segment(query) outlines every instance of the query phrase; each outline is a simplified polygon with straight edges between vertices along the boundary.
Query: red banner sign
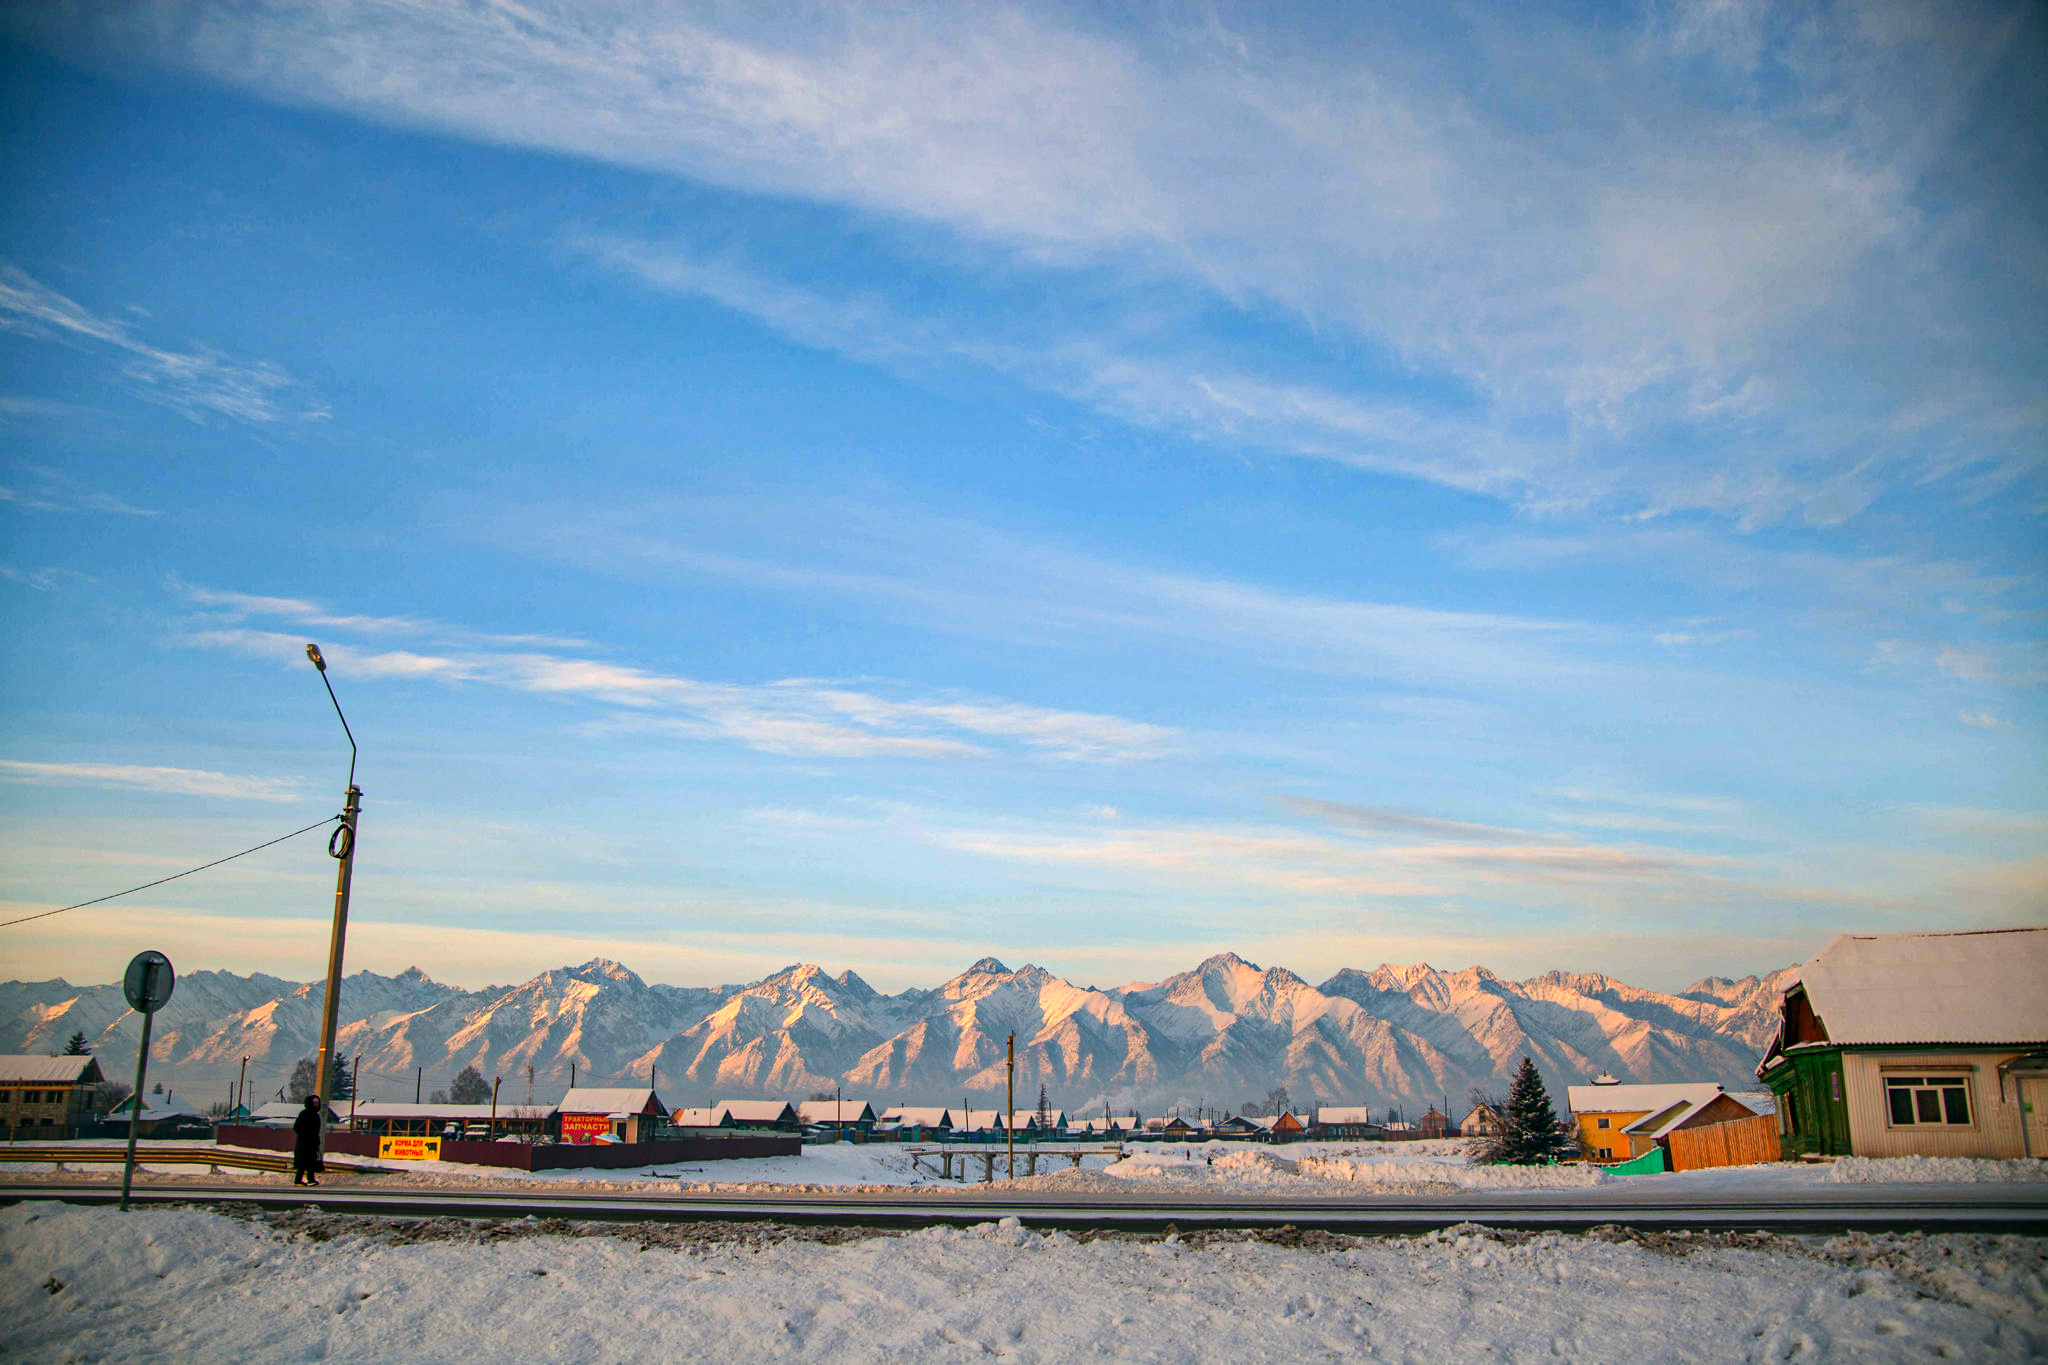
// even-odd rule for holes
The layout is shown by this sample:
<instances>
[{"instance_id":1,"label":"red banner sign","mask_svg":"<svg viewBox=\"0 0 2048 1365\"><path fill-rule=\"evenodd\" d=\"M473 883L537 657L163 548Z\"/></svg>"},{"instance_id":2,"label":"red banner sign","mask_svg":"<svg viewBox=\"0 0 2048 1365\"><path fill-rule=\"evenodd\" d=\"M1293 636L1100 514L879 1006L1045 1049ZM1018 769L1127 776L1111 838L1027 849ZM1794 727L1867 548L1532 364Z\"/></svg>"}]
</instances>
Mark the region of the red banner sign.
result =
<instances>
[{"instance_id":1,"label":"red banner sign","mask_svg":"<svg viewBox=\"0 0 2048 1365\"><path fill-rule=\"evenodd\" d=\"M589 1114L565 1114L561 1114L561 1140L570 1143L589 1143L611 1134L613 1127L612 1121L607 1115Z\"/></svg>"}]
</instances>

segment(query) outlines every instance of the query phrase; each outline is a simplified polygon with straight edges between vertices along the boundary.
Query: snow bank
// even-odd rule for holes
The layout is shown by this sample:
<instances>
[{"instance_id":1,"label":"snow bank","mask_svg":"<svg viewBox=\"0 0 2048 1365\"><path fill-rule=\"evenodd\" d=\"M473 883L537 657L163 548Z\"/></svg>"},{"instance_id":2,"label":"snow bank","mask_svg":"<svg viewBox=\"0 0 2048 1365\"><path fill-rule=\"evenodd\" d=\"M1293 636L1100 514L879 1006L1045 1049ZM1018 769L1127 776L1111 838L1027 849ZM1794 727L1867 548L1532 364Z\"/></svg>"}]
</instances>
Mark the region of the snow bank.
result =
<instances>
[{"instance_id":1,"label":"snow bank","mask_svg":"<svg viewBox=\"0 0 2048 1365\"><path fill-rule=\"evenodd\" d=\"M1852 1183L1981 1182L2048 1182L2048 1162L2040 1159L2003 1160L1970 1158L1934 1158L1910 1156L1886 1158L1845 1157L1837 1159L1827 1169L1827 1181Z\"/></svg>"},{"instance_id":2,"label":"snow bank","mask_svg":"<svg viewBox=\"0 0 2048 1365\"><path fill-rule=\"evenodd\" d=\"M1624 1179L1594 1167L1582 1165L1527 1166L1479 1165L1450 1161L1393 1163L1307 1157L1298 1164L1303 1175L1381 1188L1422 1190L1446 1187L1461 1190L1584 1188Z\"/></svg>"},{"instance_id":3,"label":"snow bank","mask_svg":"<svg viewBox=\"0 0 2048 1365\"><path fill-rule=\"evenodd\" d=\"M283 1227L193 1210L148 1209L129 1214L33 1202L0 1209L0 1354L27 1361L503 1360L597 1362L724 1360L949 1361L1003 1357L1017 1362L1365 1359L1766 1360L2020 1360L2048 1352L2048 1254L2039 1240L1969 1236L1818 1239L1514 1236L1464 1229L1413 1239L1107 1237L1085 1242L1005 1222L830 1243L723 1225L400 1224L335 1217Z\"/></svg>"}]
</instances>

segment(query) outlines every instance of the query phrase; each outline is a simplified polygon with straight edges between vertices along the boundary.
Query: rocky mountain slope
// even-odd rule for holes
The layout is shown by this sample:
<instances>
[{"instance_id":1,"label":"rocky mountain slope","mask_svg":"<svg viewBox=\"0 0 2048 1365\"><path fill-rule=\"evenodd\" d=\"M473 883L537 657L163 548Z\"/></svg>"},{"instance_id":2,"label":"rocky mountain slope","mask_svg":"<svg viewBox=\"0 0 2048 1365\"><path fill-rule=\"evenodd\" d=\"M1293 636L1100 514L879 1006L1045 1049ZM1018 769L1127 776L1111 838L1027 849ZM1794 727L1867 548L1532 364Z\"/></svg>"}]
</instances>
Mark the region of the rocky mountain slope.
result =
<instances>
[{"instance_id":1,"label":"rocky mountain slope","mask_svg":"<svg viewBox=\"0 0 2048 1365\"><path fill-rule=\"evenodd\" d=\"M1262 968L1227 952L1162 981L1109 989L1078 986L1031 964L1013 970L987 957L935 989L880 994L850 971L836 975L799 963L752 984L691 988L652 984L606 958L549 971L521 984L467 991L437 983L415 968L389 978L365 971L345 978L339 1052L360 1062L364 1096L394 1099L441 1087L465 1064L504 1079L507 1103L557 1097L570 1081L655 1080L671 1104L753 1095L797 1098L842 1084L847 1093L902 1103L987 1103L1003 1086L1006 1036L1016 1033L1019 1102L1034 1102L1040 1083L1063 1108L1091 1112L1103 1105L1232 1109L1283 1084L1297 1103L1362 1103L1415 1110L1447 1098L1457 1109L1473 1087L1500 1091L1522 1055L1533 1056L1553 1088L1608 1071L1627 1081L1713 1080L1746 1087L1773 1027L1778 996L1795 969L1732 981L1709 977L1674 995L1646 990L1601 975L1558 972L1512 982L1479 967L1445 973L1425 964L1342 970L1316 986L1282 967ZM154 1032L152 1071L190 1098L222 1096L248 1057L251 1098L274 1095L297 1060L316 1049L321 986L202 970L184 976ZM116 985L75 987L55 981L0 984L0 1052L53 1052L82 1028L113 1074L127 1074L138 1035Z\"/></svg>"}]
</instances>

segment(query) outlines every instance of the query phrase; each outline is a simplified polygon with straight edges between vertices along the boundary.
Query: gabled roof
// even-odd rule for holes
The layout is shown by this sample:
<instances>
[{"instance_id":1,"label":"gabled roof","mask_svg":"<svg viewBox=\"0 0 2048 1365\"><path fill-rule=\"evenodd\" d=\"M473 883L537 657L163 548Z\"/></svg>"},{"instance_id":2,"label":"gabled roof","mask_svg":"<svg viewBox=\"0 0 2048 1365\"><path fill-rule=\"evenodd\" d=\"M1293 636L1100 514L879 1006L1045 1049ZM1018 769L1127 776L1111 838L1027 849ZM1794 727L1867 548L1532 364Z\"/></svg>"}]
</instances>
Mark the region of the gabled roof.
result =
<instances>
[{"instance_id":1,"label":"gabled roof","mask_svg":"<svg viewBox=\"0 0 2048 1365\"><path fill-rule=\"evenodd\" d=\"M956 1131L971 1132L999 1130L1004 1126L1003 1111L996 1109L970 1109L956 1112L954 1127Z\"/></svg>"},{"instance_id":2,"label":"gabled roof","mask_svg":"<svg viewBox=\"0 0 2048 1365\"><path fill-rule=\"evenodd\" d=\"M1372 1118L1369 1106L1342 1106L1324 1105L1317 1110L1318 1123L1334 1125L1352 1125L1373 1124L1377 1126L1379 1121Z\"/></svg>"},{"instance_id":3,"label":"gabled roof","mask_svg":"<svg viewBox=\"0 0 2048 1365\"><path fill-rule=\"evenodd\" d=\"M1707 1103L1723 1091L1718 1083L1697 1083L1655 1084L1576 1085L1567 1088L1568 1106L1573 1114L1637 1113L1647 1115L1658 1114L1683 1101L1699 1104Z\"/></svg>"},{"instance_id":4,"label":"gabled roof","mask_svg":"<svg viewBox=\"0 0 2048 1365\"><path fill-rule=\"evenodd\" d=\"M720 1126L722 1111L712 1107L696 1107L692 1108L678 1108L669 1115L669 1122L676 1127L703 1127L707 1128Z\"/></svg>"},{"instance_id":5,"label":"gabled roof","mask_svg":"<svg viewBox=\"0 0 2048 1365\"><path fill-rule=\"evenodd\" d=\"M440 1119L455 1121L489 1120L494 1107L487 1103L475 1104L388 1102L371 1100L357 1102L352 1110L347 1101L335 1101L336 1106L345 1116L351 1112L358 1119ZM522 1106L501 1104L495 1110L498 1119L520 1119L554 1113L554 1106Z\"/></svg>"},{"instance_id":6,"label":"gabled roof","mask_svg":"<svg viewBox=\"0 0 2048 1365\"><path fill-rule=\"evenodd\" d=\"M883 1110L880 1116L882 1121L901 1126L915 1126L927 1128L951 1127L952 1121L951 1111L943 1107L927 1106L889 1106Z\"/></svg>"},{"instance_id":7,"label":"gabled roof","mask_svg":"<svg viewBox=\"0 0 2048 1365\"><path fill-rule=\"evenodd\" d=\"M42 1084L73 1084L83 1079L88 1068L92 1068L97 1078L96 1058L92 1054L59 1056L19 1055L0 1055L0 1086L10 1086Z\"/></svg>"},{"instance_id":8,"label":"gabled roof","mask_svg":"<svg viewBox=\"0 0 2048 1365\"><path fill-rule=\"evenodd\" d=\"M557 1112L580 1115L628 1115L663 1112L665 1108L652 1088L614 1088L580 1087L569 1090L555 1108ZM506 1115L509 1106L501 1105L499 1111L501 1117Z\"/></svg>"},{"instance_id":9,"label":"gabled roof","mask_svg":"<svg viewBox=\"0 0 2048 1365\"><path fill-rule=\"evenodd\" d=\"M258 1123L281 1122L290 1124L305 1108L303 1101L275 1101L264 1103L256 1108L252 1117ZM340 1117L335 1111L334 1105L330 1102L327 1110L330 1121L339 1121Z\"/></svg>"},{"instance_id":10,"label":"gabled roof","mask_svg":"<svg viewBox=\"0 0 2048 1365\"><path fill-rule=\"evenodd\" d=\"M845 1098L840 1100L811 1100L799 1103L796 1107L799 1119L806 1124L819 1124L871 1122L877 1117L873 1107L864 1100Z\"/></svg>"},{"instance_id":11,"label":"gabled roof","mask_svg":"<svg viewBox=\"0 0 2048 1365\"><path fill-rule=\"evenodd\" d=\"M1836 936L1801 968L1800 984L1833 1045L1898 1044L2048 1044L2048 956L2048 926L2013 929L1914 934Z\"/></svg>"},{"instance_id":12,"label":"gabled roof","mask_svg":"<svg viewBox=\"0 0 2048 1365\"><path fill-rule=\"evenodd\" d=\"M792 1122L796 1120L796 1110L785 1101L769 1100L728 1100L714 1102L712 1108L730 1116L734 1122L769 1123Z\"/></svg>"}]
</instances>

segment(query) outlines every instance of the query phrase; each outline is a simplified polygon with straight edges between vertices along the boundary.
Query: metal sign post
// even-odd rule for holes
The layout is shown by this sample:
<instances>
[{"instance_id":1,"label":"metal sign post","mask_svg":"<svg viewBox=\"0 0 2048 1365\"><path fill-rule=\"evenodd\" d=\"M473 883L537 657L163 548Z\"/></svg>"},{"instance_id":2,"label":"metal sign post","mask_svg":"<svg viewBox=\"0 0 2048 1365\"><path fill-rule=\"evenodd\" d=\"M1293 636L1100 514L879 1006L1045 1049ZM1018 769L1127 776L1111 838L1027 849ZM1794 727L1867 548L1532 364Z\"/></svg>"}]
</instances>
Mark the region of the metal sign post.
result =
<instances>
[{"instance_id":1,"label":"metal sign post","mask_svg":"<svg viewBox=\"0 0 2048 1365\"><path fill-rule=\"evenodd\" d=\"M126 1001L143 1019L134 1090L131 1100L131 1122L124 1164L120 1210L124 1212L129 1208L146 1074L146 1067L154 1014L168 1002L174 989L175 975L171 961L162 953L151 950L137 954L129 964L124 977L123 988Z\"/></svg>"}]
</instances>

